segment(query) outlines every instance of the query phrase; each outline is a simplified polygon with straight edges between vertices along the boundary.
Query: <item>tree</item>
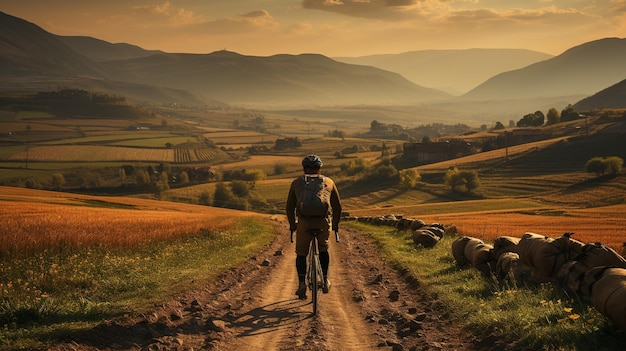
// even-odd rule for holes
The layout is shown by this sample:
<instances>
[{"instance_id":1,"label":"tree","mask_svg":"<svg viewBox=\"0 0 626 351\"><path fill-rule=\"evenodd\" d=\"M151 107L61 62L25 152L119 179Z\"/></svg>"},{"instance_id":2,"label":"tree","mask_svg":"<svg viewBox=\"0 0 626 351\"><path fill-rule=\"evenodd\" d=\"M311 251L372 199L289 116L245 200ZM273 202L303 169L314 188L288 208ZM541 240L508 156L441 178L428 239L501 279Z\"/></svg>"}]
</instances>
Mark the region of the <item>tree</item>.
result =
<instances>
[{"instance_id":1,"label":"tree","mask_svg":"<svg viewBox=\"0 0 626 351\"><path fill-rule=\"evenodd\" d=\"M547 120L546 124L549 125L555 124L559 123L561 117L559 111L555 108L550 108L546 116Z\"/></svg>"},{"instance_id":2,"label":"tree","mask_svg":"<svg viewBox=\"0 0 626 351\"><path fill-rule=\"evenodd\" d=\"M444 183L450 187L450 189L454 191L458 186L463 185L463 180L460 176L460 173L457 167L450 167L444 176Z\"/></svg>"},{"instance_id":3,"label":"tree","mask_svg":"<svg viewBox=\"0 0 626 351\"><path fill-rule=\"evenodd\" d=\"M404 169L399 172L399 186L404 189L410 189L414 188L421 179L421 176L417 170L410 168L412 169Z\"/></svg>"},{"instance_id":4,"label":"tree","mask_svg":"<svg viewBox=\"0 0 626 351\"><path fill-rule=\"evenodd\" d=\"M534 113L528 114L523 117L521 120L517 122L517 127L521 127L542 126L543 125L545 121L545 117L541 111L537 111Z\"/></svg>"},{"instance_id":5,"label":"tree","mask_svg":"<svg viewBox=\"0 0 626 351\"><path fill-rule=\"evenodd\" d=\"M248 196L250 192L250 187L249 189L248 184L243 181L236 180L231 182L230 186L233 194L239 197L246 197Z\"/></svg>"},{"instance_id":6,"label":"tree","mask_svg":"<svg viewBox=\"0 0 626 351\"><path fill-rule=\"evenodd\" d=\"M228 207L228 204L233 202L234 194L227 188L223 182L216 183L213 199L213 205L216 207Z\"/></svg>"},{"instance_id":7,"label":"tree","mask_svg":"<svg viewBox=\"0 0 626 351\"><path fill-rule=\"evenodd\" d=\"M287 172L287 166L283 164L275 164L274 167L274 173L275 175L279 175L283 174Z\"/></svg>"},{"instance_id":8,"label":"tree","mask_svg":"<svg viewBox=\"0 0 626 351\"><path fill-rule=\"evenodd\" d=\"M210 206L211 204L210 193L206 190L204 190L200 195L198 200L199 204L207 206Z\"/></svg>"},{"instance_id":9,"label":"tree","mask_svg":"<svg viewBox=\"0 0 626 351\"><path fill-rule=\"evenodd\" d=\"M494 128L492 129L496 130L500 130L505 129L505 126L499 121L498 120L495 124Z\"/></svg>"},{"instance_id":10,"label":"tree","mask_svg":"<svg viewBox=\"0 0 626 351\"><path fill-rule=\"evenodd\" d=\"M480 181L478 177L478 173L476 171L470 170L462 170L460 176L464 179L465 185L468 191L468 192L472 192L480 186Z\"/></svg>"},{"instance_id":11,"label":"tree","mask_svg":"<svg viewBox=\"0 0 626 351\"><path fill-rule=\"evenodd\" d=\"M178 182L181 184L188 184L189 182L189 176L187 172L186 171L182 171L179 175L178 178Z\"/></svg>"},{"instance_id":12,"label":"tree","mask_svg":"<svg viewBox=\"0 0 626 351\"><path fill-rule=\"evenodd\" d=\"M562 122L571 121L575 120L579 118L579 113L573 109L572 105L568 105L561 113L560 121Z\"/></svg>"},{"instance_id":13,"label":"tree","mask_svg":"<svg viewBox=\"0 0 626 351\"><path fill-rule=\"evenodd\" d=\"M616 156L610 156L612 157L607 157L605 162L608 164L608 170L609 170L611 174L617 174L621 173L624 162L625 161L621 158Z\"/></svg>"},{"instance_id":14,"label":"tree","mask_svg":"<svg viewBox=\"0 0 626 351\"><path fill-rule=\"evenodd\" d=\"M444 183L450 186L451 190L454 191L460 186L465 186L468 192L472 192L477 189L480 185L480 181L478 177L478 172L471 170L460 170L456 167L449 169L446 173L444 177Z\"/></svg>"},{"instance_id":15,"label":"tree","mask_svg":"<svg viewBox=\"0 0 626 351\"><path fill-rule=\"evenodd\" d=\"M371 123L370 130L371 131L373 132L378 130L386 128L385 127L385 125L381 123L380 124L377 120L373 120Z\"/></svg>"},{"instance_id":16,"label":"tree","mask_svg":"<svg viewBox=\"0 0 626 351\"><path fill-rule=\"evenodd\" d=\"M590 173L594 173L599 176L605 175L607 173L615 175L619 174L622 170L624 160L619 157L615 156L610 157L594 157L590 159L586 162L585 168L586 172Z\"/></svg>"},{"instance_id":17,"label":"tree","mask_svg":"<svg viewBox=\"0 0 626 351\"><path fill-rule=\"evenodd\" d=\"M250 186L251 189L254 189L257 181L262 180L266 178L266 175L262 170L258 169L255 169L244 172L241 180L247 181Z\"/></svg>"},{"instance_id":18,"label":"tree","mask_svg":"<svg viewBox=\"0 0 626 351\"><path fill-rule=\"evenodd\" d=\"M585 168L586 172L590 173L594 173L598 175L598 176L603 175L605 174L607 170L607 166L606 165L603 161L603 157L593 157L586 162Z\"/></svg>"},{"instance_id":19,"label":"tree","mask_svg":"<svg viewBox=\"0 0 626 351\"><path fill-rule=\"evenodd\" d=\"M51 185L52 189L57 190L61 190L62 188L65 184L65 179L62 173L54 173L52 176L51 181Z\"/></svg>"}]
</instances>

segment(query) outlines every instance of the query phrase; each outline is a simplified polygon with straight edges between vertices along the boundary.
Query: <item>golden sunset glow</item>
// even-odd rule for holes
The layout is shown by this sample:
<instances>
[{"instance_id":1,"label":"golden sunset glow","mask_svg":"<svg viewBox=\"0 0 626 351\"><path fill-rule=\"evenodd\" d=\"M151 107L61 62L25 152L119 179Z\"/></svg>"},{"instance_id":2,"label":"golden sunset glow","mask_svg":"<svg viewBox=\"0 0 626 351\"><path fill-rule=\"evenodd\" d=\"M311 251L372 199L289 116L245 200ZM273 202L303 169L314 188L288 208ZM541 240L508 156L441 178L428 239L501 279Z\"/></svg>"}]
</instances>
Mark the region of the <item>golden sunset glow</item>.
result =
<instances>
[{"instance_id":1,"label":"golden sunset glow","mask_svg":"<svg viewBox=\"0 0 626 351\"><path fill-rule=\"evenodd\" d=\"M571 47L585 42L608 37L624 37L626 33L626 0L518 0L512 1L486 0L259 0L218 1L212 0L114 0L101 2L74 0L0 0L0 9L4 12L37 24L53 34L69 36L89 36L115 43L122 42L137 45L145 49L162 50L168 52L207 53L224 49L247 55L260 55L318 53L329 56L357 56L431 49L497 48L522 48L557 55Z\"/></svg>"}]
</instances>

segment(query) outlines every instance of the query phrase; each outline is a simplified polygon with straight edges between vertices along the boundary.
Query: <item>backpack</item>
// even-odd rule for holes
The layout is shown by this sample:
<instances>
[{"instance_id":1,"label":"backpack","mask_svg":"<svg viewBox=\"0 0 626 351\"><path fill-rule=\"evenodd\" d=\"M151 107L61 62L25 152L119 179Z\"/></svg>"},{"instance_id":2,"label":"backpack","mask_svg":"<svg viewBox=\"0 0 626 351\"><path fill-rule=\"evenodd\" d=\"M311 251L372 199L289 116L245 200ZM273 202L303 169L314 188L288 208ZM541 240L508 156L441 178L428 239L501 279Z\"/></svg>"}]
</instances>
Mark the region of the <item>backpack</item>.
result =
<instances>
[{"instance_id":1,"label":"backpack","mask_svg":"<svg viewBox=\"0 0 626 351\"><path fill-rule=\"evenodd\" d=\"M328 187L322 175L316 176L311 176L303 175L303 182L304 182L301 193L299 205L299 214L305 217L322 217L328 215L330 206L330 191L326 188Z\"/></svg>"}]
</instances>

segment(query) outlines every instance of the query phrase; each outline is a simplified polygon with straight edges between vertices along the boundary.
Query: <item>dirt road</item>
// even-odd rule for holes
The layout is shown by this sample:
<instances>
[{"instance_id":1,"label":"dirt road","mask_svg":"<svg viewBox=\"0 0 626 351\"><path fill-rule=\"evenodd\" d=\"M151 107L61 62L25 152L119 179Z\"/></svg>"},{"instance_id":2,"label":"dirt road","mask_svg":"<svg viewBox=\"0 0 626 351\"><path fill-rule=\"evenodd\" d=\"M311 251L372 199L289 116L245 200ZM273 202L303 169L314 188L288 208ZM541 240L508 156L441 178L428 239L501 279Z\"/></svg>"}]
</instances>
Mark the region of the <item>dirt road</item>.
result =
<instances>
[{"instance_id":1,"label":"dirt road","mask_svg":"<svg viewBox=\"0 0 626 351\"><path fill-rule=\"evenodd\" d=\"M132 317L127 320L102 326L77 336L69 342L53 349L60 350L212 350L228 351L253 350L275 351L298 350L476 350L490 348L477 345L473 339L448 323L445 305L421 290L418 282L395 271L382 262L375 247L366 241L362 233L350 229L341 231L341 242L330 244L332 286L329 293L320 295L318 314L311 317L312 306L309 300L299 300L294 294L297 284L294 247L286 233L263 252L240 268L228 271L203 288L157 306L148 314ZM279 223L276 229L285 231L286 225Z\"/></svg>"}]
</instances>

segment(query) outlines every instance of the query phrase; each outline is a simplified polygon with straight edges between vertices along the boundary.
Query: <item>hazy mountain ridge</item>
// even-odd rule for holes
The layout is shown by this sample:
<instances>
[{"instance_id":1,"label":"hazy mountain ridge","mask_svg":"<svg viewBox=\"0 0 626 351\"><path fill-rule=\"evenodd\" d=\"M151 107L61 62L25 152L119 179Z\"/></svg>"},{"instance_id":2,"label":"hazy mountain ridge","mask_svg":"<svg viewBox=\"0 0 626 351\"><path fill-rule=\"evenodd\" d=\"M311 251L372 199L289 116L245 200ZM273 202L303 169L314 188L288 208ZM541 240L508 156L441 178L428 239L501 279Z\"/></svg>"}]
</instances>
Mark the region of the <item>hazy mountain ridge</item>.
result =
<instances>
[{"instance_id":1,"label":"hazy mountain ridge","mask_svg":"<svg viewBox=\"0 0 626 351\"><path fill-rule=\"evenodd\" d=\"M552 58L552 55L524 49L461 49L457 50L425 50L413 51L396 54L386 54L355 57L333 57L338 61L348 63L372 66L399 73L416 84L445 91L452 94L461 95L495 75L504 72L524 67L537 62Z\"/></svg>"},{"instance_id":2,"label":"hazy mountain ridge","mask_svg":"<svg viewBox=\"0 0 626 351\"><path fill-rule=\"evenodd\" d=\"M148 92L147 85L162 90L167 88L187 91L194 95L235 104L263 106L330 105L341 104L410 104L429 100L451 98L448 94L432 89L417 86L398 74L371 67L343 64L317 54L293 55L276 55L268 57L245 56L230 52L220 51L210 54L184 54L149 51L127 44L112 44L88 37L76 37L62 38L47 32L33 24L5 14L0 14L1 32L2 61L12 65L4 65L4 87L29 88L30 83L40 88L46 84L56 86L62 83L65 87L78 85L89 90L90 83L96 88L109 85L114 81L119 88L124 82L143 86L144 97ZM136 89L128 88L123 91L131 94ZM41 63L37 61L40 56L48 60ZM96 84L94 78L103 80Z\"/></svg>"},{"instance_id":3,"label":"hazy mountain ridge","mask_svg":"<svg viewBox=\"0 0 626 351\"><path fill-rule=\"evenodd\" d=\"M83 36L60 36L56 35L57 38L73 50L83 55L96 62L102 61L130 59L140 57L144 57L163 52L159 50L147 50L135 45L124 43L111 43L95 38Z\"/></svg>"},{"instance_id":4,"label":"hazy mountain ridge","mask_svg":"<svg viewBox=\"0 0 626 351\"><path fill-rule=\"evenodd\" d=\"M101 78L106 75L96 63L74 51L60 40L56 38L36 25L18 18L0 12L0 61L0 71L5 75L35 74L58 75L83 75Z\"/></svg>"},{"instance_id":5,"label":"hazy mountain ridge","mask_svg":"<svg viewBox=\"0 0 626 351\"><path fill-rule=\"evenodd\" d=\"M463 97L473 99L509 99L532 98L548 96L591 95L626 78L626 66L624 59L626 55L626 39L612 38L606 38L586 43L574 47L551 59L536 63L521 69L502 73L495 76L468 92Z\"/></svg>"},{"instance_id":6,"label":"hazy mountain ridge","mask_svg":"<svg viewBox=\"0 0 626 351\"><path fill-rule=\"evenodd\" d=\"M574 109L581 111L602 108L626 108L626 79L595 94L580 101L573 105Z\"/></svg>"},{"instance_id":7,"label":"hazy mountain ridge","mask_svg":"<svg viewBox=\"0 0 626 351\"><path fill-rule=\"evenodd\" d=\"M448 94L415 85L398 74L370 67L344 64L337 62L322 55L312 54L290 55L283 54L266 57L248 56L226 51L219 51L209 54L171 54L165 53L130 60L102 62L103 67L116 79L127 79L145 84L162 85L189 90L202 95L237 104L288 105L309 104L352 104L369 103L376 104L413 103L425 100L451 98Z\"/></svg>"}]
</instances>

